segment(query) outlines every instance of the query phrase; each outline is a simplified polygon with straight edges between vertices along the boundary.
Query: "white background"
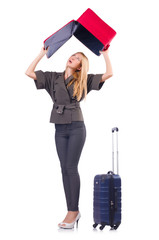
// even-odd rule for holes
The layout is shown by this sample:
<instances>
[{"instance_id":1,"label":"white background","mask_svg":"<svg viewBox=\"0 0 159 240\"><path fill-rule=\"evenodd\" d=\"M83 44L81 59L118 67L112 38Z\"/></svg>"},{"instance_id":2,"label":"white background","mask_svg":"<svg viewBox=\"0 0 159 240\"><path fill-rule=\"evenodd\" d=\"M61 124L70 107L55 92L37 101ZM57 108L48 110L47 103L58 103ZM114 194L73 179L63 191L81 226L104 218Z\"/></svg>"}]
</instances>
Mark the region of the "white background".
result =
<instances>
[{"instance_id":1,"label":"white background","mask_svg":"<svg viewBox=\"0 0 159 240\"><path fill-rule=\"evenodd\" d=\"M158 164L159 157L158 150L159 123L158 104L159 100L158 87L159 38L158 31L158 1L137 0L129 1L125 0L95 1L90 0L84 1L36 1L32 0L22 1L14 0L1 3L0 9L1 35L0 43L1 49L0 102L1 106L0 119L0 212L0 239L31 239L68 239L80 239L86 236L92 239L135 239L157 237L158 231ZM81 103L87 131L87 136L79 164L79 169L81 180L80 207L81 217L78 230L58 230L57 224L63 220L67 212L62 182L60 166L55 147L54 136L55 131L54 126L49 120L52 107L51 98L45 90L37 90L33 80L24 74L30 64L39 53L45 39L60 28L73 19L77 19L89 7L108 24L116 30L117 34L111 43L109 50L114 75L104 85L100 91L93 91L88 94L86 102ZM93 179L96 174L102 174L111 169L111 127L119 126L119 147L120 173L122 180L122 224L116 232L109 231L109 226L102 231L97 228L95 232L92 227L93 221ZM67 60L71 54L77 51L83 51L89 59L90 65L89 73L105 73L105 64L103 56L98 57L79 42L77 38L73 37L64 45L48 60L45 55L35 70L52 71L63 71Z\"/></svg>"}]
</instances>

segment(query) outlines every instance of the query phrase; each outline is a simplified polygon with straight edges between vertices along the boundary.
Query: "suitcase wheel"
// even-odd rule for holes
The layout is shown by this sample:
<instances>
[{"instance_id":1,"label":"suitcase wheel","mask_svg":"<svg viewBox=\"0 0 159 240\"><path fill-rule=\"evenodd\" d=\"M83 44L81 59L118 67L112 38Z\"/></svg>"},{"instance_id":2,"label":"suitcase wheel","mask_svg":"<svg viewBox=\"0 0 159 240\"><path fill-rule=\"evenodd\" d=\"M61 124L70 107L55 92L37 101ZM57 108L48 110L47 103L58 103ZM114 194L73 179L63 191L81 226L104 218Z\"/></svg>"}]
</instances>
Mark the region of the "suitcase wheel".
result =
<instances>
[{"instance_id":1,"label":"suitcase wheel","mask_svg":"<svg viewBox=\"0 0 159 240\"><path fill-rule=\"evenodd\" d=\"M98 224L96 223L94 223L93 226L93 228L96 228Z\"/></svg>"},{"instance_id":2,"label":"suitcase wheel","mask_svg":"<svg viewBox=\"0 0 159 240\"><path fill-rule=\"evenodd\" d=\"M103 230L105 226L106 225L102 225L98 228L101 230Z\"/></svg>"},{"instance_id":3,"label":"suitcase wheel","mask_svg":"<svg viewBox=\"0 0 159 240\"><path fill-rule=\"evenodd\" d=\"M110 227L112 228L109 230L117 230L117 228L118 228L120 224L118 224Z\"/></svg>"},{"instance_id":4,"label":"suitcase wheel","mask_svg":"<svg viewBox=\"0 0 159 240\"><path fill-rule=\"evenodd\" d=\"M115 228L113 227L111 227L110 230L115 230Z\"/></svg>"}]
</instances>

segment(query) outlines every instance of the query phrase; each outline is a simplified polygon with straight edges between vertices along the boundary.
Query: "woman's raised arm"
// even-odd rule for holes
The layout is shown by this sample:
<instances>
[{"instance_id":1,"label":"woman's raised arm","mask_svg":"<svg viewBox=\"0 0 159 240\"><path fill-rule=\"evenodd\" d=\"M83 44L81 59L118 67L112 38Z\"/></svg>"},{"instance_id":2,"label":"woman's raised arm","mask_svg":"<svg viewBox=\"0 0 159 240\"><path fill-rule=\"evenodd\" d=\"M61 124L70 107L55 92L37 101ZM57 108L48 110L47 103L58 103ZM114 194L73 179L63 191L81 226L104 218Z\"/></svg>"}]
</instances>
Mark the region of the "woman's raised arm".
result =
<instances>
[{"instance_id":1,"label":"woman's raised arm","mask_svg":"<svg viewBox=\"0 0 159 240\"><path fill-rule=\"evenodd\" d=\"M46 50L42 47L40 53L39 54L30 65L26 71L25 74L31 78L34 78L32 79L36 80L36 73L35 75L34 71L38 63L47 52L48 51L48 47Z\"/></svg>"},{"instance_id":2,"label":"woman's raised arm","mask_svg":"<svg viewBox=\"0 0 159 240\"><path fill-rule=\"evenodd\" d=\"M102 76L101 82L103 82L114 75L113 74L111 63L108 55L108 49L104 51L100 51L101 54L103 54L105 60L106 66L106 71Z\"/></svg>"}]
</instances>

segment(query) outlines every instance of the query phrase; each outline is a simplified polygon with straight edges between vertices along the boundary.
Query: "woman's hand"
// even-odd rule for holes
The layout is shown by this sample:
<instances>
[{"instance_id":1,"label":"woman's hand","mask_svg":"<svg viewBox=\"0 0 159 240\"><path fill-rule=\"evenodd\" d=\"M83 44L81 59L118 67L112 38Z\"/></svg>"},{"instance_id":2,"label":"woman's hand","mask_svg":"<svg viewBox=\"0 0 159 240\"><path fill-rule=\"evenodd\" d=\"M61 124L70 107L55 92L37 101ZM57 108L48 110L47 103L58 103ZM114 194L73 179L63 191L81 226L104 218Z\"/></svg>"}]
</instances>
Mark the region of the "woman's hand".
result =
<instances>
[{"instance_id":1,"label":"woman's hand","mask_svg":"<svg viewBox=\"0 0 159 240\"><path fill-rule=\"evenodd\" d=\"M107 49L108 50L100 51L99 52L99 53L104 55L108 54L109 50Z\"/></svg>"},{"instance_id":2,"label":"woman's hand","mask_svg":"<svg viewBox=\"0 0 159 240\"><path fill-rule=\"evenodd\" d=\"M44 47L41 48L40 55L43 56L48 52L49 45L46 50Z\"/></svg>"},{"instance_id":3,"label":"woman's hand","mask_svg":"<svg viewBox=\"0 0 159 240\"><path fill-rule=\"evenodd\" d=\"M34 71L35 71L36 66L38 63L47 52L49 47L48 46L46 50L45 51L44 47L42 47L40 53L38 55L30 65L25 73L26 75L34 79L34 80L38 80L37 79L36 75Z\"/></svg>"}]
</instances>

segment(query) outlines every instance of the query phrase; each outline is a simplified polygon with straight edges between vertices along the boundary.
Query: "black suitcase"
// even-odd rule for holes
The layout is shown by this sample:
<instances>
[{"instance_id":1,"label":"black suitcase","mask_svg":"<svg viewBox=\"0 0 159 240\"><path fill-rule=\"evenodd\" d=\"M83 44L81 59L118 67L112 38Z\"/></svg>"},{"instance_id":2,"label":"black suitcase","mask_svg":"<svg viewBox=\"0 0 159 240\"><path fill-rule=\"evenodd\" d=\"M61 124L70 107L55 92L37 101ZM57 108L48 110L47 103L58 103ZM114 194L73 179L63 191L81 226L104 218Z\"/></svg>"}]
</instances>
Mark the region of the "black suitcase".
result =
<instances>
[{"instance_id":1,"label":"black suitcase","mask_svg":"<svg viewBox=\"0 0 159 240\"><path fill-rule=\"evenodd\" d=\"M99 230L103 230L103 228L107 225L111 227L111 230L116 230L119 226L121 222L121 179L119 175L118 174L118 168L119 170L118 163L118 128L113 128L112 131L112 171L110 171L106 174L96 175L94 178L94 188L93 209L93 214L94 222L93 226L95 229L99 223L101 225ZM117 169L117 174L114 173L114 134L116 131L116 149Z\"/></svg>"}]
</instances>

